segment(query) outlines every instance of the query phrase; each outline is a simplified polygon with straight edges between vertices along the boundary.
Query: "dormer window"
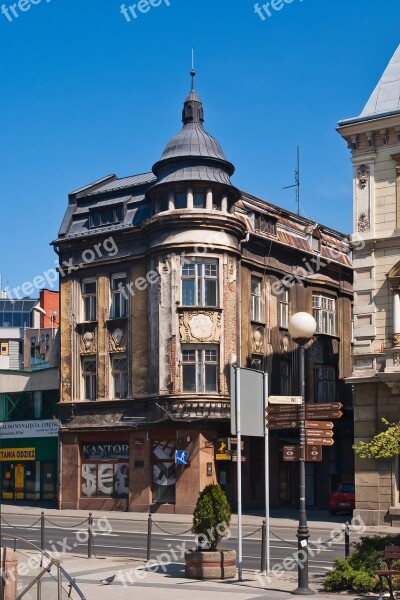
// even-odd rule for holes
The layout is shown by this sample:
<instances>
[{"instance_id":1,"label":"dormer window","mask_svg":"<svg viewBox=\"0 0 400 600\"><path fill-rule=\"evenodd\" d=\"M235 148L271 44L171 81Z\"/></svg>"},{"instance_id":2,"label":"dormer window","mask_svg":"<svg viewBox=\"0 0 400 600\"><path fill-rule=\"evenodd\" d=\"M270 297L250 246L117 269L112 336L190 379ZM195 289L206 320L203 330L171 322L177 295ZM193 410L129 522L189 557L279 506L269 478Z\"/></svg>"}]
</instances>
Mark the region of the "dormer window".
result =
<instances>
[{"instance_id":1,"label":"dormer window","mask_svg":"<svg viewBox=\"0 0 400 600\"><path fill-rule=\"evenodd\" d=\"M317 237L312 236L312 238L311 242L313 251L318 252L320 252L320 239Z\"/></svg>"},{"instance_id":2,"label":"dormer window","mask_svg":"<svg viewBox=\"0 0 400 600\"><path fill-rule=\"evenodd\" d=\"M266 215L259 213L255 213L254 226L256 231L260 231L260 232L269 234L270 235L276 235L276 220L271 218Z\"/></svg>"},{"instance_id":3,"label":"dormer window","mask_svg":"<svg viewBox=\"0 0 400 600\"><path fill-rule=\"evenodd\" d=\"M100 209L95 209L90 212L90 227L93 228L105 226L112 224L122 223L123 219L123 205L117 205L119 206L108 207Z\"/></svg>"}]
</instances>

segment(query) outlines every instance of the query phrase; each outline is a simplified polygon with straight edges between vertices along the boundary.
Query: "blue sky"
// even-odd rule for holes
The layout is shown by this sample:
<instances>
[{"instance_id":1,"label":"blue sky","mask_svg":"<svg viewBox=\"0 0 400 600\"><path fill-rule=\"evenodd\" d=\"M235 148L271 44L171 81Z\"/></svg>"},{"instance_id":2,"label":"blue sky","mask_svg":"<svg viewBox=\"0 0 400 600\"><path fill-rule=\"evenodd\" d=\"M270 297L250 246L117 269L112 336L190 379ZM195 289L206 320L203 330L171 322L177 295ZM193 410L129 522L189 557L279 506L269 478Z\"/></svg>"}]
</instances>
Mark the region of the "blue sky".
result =
<instances>
[{"instance_id":1,"label":"blue sky","mask_svg":"<svg viewBox=\"0 0 400 600\"><path fill-rule=\"evenodd\" d=\"M55 239L67 204L68 192L112 172L120 176L149 171L169 139L180 129L181 106L190 86L190 48L196 48L197 90L205 105L206 129L219 140L228 158L236 165L235 185L271 202L295 211L294 191L282 189L293 182L297 143L301 146L302 212L308 217L345 232L351 231L352 195L350 154L335 128L339 119L358 116L400 41L399 29L400 5L398 0L335 0L296 0L262 20L254 11L254 0L167 0L128 23L120 11L121 0L36 0L37 4L9 19L0 13L1 79L0 119L1 123L0 161L1 177L1 239L0 270L4 285L17 286L54 266L55 255L48 243Z\"/></svg>"}]
</instances>

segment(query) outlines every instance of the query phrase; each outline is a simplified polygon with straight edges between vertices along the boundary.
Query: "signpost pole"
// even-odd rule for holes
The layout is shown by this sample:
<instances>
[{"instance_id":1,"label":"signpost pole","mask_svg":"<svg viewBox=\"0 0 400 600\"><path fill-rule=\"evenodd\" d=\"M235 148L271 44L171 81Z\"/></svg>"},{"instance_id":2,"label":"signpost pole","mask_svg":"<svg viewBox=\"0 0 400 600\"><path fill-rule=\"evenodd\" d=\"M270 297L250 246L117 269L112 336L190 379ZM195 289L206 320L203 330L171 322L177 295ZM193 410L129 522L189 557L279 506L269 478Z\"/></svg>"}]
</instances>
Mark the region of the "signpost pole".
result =
<instances>
[{"instance_id":1,"label":"signpost pole","mask_svg":"<svg viewBox=\"0 0 400 600\"><path fill-rule=\"evenodd\" d=\"M264 419L265 449L265 509L266 531L266 572L270 573L270 519L269 514L270 510L269 493L270 495L269 484L269 431L266 418ZM268 404L268 373L264 372L263 377L263 390L264 414Z\"/></svg>"},{"instance_id":2,"label":"signpost pole","mask_svg":"<svg viewBox=\"0 0 400 600\"><path fill-rule=\"evenodd\" d=\"M237 441L237 499L238 521L238 580L243 582L243 565L242 546L243 542L242 537L242 494L241 471L241 430L240 385L240 367L235 367L235 384L236 406L236 419Z\"/></svg>"}]
</instances>

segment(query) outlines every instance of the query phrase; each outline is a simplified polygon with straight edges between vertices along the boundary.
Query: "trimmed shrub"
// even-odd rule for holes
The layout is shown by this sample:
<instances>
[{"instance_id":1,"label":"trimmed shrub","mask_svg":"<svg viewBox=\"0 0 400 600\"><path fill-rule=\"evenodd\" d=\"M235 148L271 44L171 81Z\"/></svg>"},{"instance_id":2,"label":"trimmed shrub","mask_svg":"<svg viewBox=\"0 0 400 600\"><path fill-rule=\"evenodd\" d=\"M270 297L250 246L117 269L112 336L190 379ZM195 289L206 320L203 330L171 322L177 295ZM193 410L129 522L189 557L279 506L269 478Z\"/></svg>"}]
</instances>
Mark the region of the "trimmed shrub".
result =
<instances>
[{"instance_id":1,"label":"trimmed shrub","mask_svg":"<svg viewBox=\"0 0 400 600\"><path fill-rule=\"evenodd\" d=\"M193 521L192 532L203 537L203 541L199 541L199 547L207 544L210 550L216 550L221 540L226 534L230 524L231 516L231 509L225 494L219 485L210 484L203 489L198 498L193 517Z\"/></svg>"}]
</instances>

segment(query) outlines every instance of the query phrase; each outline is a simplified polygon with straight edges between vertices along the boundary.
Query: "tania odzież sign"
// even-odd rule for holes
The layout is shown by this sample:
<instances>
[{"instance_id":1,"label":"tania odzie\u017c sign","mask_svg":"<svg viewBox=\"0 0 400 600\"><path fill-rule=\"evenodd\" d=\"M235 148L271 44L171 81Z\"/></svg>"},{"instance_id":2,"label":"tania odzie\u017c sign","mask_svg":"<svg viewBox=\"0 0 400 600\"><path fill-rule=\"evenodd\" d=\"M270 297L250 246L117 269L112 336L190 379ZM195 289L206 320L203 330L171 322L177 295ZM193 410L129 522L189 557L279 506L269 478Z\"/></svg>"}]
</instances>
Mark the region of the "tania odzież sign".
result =
<instances>
[{"instance_id":1,"label":"tania odzie\u017c sign","mask_svg":"<svg viewBox=\"0 0 400 600\"><path fill-rule=\"evenodd\" d=\"M19 421L0 422L0 439L23 438L50 437L58 436L59 430L59 422L55 419L39 419L41 420Z\"/></svg>"}]
</instances>

